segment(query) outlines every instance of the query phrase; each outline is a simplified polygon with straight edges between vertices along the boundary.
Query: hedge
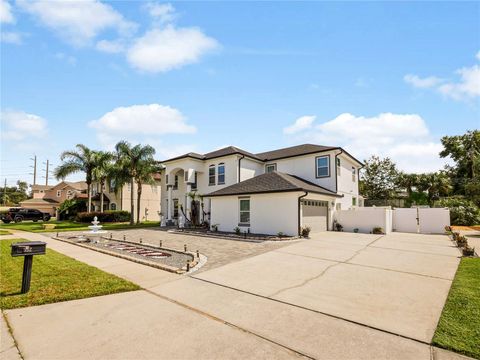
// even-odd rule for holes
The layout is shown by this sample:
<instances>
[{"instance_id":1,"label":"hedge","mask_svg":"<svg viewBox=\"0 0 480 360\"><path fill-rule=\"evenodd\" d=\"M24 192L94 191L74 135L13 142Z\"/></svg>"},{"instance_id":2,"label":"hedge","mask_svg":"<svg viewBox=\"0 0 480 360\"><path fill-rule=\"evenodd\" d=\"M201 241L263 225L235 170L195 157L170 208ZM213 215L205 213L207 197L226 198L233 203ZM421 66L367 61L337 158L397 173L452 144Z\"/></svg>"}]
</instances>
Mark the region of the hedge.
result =
<instances>
[{"instance_id":1,"label":"hedge","mask_svg":"<svg viewBox=\"0 0 480 360\"><path fill-rule=\"evenodd\" d=\"M121 210L114 211L106 211L102 213L98 212L79 212L75 219L78 222L87 223L92 222L95 216L97 216L98 221L103 223L114 222L126 222L130 220L130 212Z\"/></svg>"}]
</instances>

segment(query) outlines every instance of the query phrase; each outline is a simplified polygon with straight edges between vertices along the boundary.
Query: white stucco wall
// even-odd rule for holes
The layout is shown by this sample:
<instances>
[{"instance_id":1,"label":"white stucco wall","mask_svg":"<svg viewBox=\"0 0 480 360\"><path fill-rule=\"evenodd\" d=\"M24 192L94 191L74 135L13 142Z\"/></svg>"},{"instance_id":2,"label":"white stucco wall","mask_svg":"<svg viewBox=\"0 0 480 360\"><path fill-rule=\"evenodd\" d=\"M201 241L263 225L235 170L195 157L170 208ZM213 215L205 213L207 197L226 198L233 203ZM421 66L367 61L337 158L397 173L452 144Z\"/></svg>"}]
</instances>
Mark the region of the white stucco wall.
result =
<instances>
[{"instance_id":1,"label":"white stucco wall","mask_svg":"<svg viewBox=\"0 0 480 360\"><path fill-rule=\"evenodd\" d=\"M342 204L340 209L345 210L352 208L352 198L355 197L356 199L356 206L359 206L358 191L358 164L354 162L348 157L342 154L337 157L340 159L340 173L338 176L338 188L337 192L344 196L336 201ZM352 167L356 168L355 169L355 181L352 181Z\"/></svg>"},{"instance_id":2,"label":"white stucco wall","mask_svg":"<svg viewBox=\"0 0 480 360\"><path fill-rule=\"evenodd\" d=\"M365 207L363 208L356 208L348 210L334 211L334 217L337 222L343 226L343 230L347 232L352 232L357 227L361 233L370 233L374 227L381 227L387 234L392 232L392 210L385 208Z\"/></svg>"},{"instance_id":3,"label":"white stucco wall","mask_svg":"<svg viewBox=\"0 0 480 360\"><path fill-rule=\"evenodd\" d=\"M159 221L160 217L158 213L160 211L162 187L158 181L155 186L144 184L142 187L142 191L140 209L140 220L143 221L147 220L150 221ZM131 191L128 185L124 185L121 191L116 196L112 196L112 193L106 193L110 198L112 202L116 203L117 210L121 210L130 211L131 201ZM135 183L133 190L135 219L136 219L137 199L137 187ZM148 214L146 215L145 209L148 209Z\"/></svg>"},{"instance_id":4,"label":"white stucco wall","mask_svg":"<svg viewBox=\"0 0 480 360\"><path fill-rule=\"evenodd\" d=\"M276 234L279 232L295 237L298 233L298 197L303 193L297 192L288 193L278 193L250 195L250 232L261 234ZM211 224L218 224L219 231L225 231L232 232L238 225L243 233L248 227L239 226L239 196L226 196L224 197L215 197L211 198L212 203L211 214Z\"/></svg>"},{"instance_id":5,"label":"white stucco wall","mask_svg":"<svg viewBox=\"0 0 480 360\"><path fill-rule=\"evenodd\" d=\"M240 176L240 181L243 181L259 175L264 173L265 167L264 163L259 162L252 160L248 158L243 158L240 162L241 167Z\"/></svg>"}]
</instances>

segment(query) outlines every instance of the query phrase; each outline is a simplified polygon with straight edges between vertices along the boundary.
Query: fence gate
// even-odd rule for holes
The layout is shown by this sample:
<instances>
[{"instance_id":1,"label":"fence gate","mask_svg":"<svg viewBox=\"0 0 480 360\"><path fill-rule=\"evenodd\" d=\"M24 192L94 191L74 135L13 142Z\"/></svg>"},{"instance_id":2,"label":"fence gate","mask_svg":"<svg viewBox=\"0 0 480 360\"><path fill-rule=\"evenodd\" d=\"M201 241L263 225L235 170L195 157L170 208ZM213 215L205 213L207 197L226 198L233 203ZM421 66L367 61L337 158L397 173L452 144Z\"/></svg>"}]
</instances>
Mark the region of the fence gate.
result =
<instances>
[{"instance_id":1,"label":"fence gate","mask_svg":"<svg viewBox=\"0 0 480 360\"><path fill-rule=\"evenodd\" d=\"M437 234L444 233L445 226L450 226L450 218L449 209L445 208L398 208L393 210L393 230L399 232L404 232L428 234L431 233Z\"/></svg>"}]
</instances>

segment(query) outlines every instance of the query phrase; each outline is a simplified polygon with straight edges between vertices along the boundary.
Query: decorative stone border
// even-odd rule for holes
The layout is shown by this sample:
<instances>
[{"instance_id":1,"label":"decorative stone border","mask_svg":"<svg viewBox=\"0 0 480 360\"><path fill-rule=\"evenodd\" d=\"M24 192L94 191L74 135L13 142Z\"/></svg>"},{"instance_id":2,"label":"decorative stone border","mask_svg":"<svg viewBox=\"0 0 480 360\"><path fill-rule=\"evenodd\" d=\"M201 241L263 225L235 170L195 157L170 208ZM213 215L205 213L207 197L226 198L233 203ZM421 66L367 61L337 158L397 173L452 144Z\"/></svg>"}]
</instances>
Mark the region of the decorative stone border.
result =
<instances>
[{"instance_id":1,"label":"decorative stone border","mask_svg":"<svg viewBox=\"0 0 480 360\"><path fill-rule=\"evenodd\" d=\"M78 242L71 241L66 239L54 236L53 239L78 246L87 249L95 251L127 260L144 265L152 267L174 273L179 274L183 274L187 273L186 266L179 268L174 267L167 265L140 259L134 257L100 248L95 247L86 245L82 243ZM196 254L191 252L184 252L173 249L155 247L151 245L115 239L113 238L100 237L106 240L110 240L125 243L133 244L138 246L142 246L157 250L163 249L167 251L183 254L186 254L192 256L192 262L190 263L191 269L189 273L197 266L199 262L196 257ZM195 271L199 269L197 268Z\"/></svg>"}]
</instances>

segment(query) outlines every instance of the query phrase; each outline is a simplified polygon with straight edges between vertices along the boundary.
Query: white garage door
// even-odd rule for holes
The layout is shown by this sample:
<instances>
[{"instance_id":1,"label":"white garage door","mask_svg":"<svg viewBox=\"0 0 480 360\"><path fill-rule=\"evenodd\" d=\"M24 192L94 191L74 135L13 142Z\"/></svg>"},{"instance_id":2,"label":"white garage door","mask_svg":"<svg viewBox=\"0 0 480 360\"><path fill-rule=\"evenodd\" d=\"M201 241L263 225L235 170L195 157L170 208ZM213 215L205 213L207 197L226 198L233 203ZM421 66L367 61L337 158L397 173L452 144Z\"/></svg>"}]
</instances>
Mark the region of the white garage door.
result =
<instances>
[{"instance_id":1,"label":"white garage door","mask_svg":"<svg viewBox=\"0 0 480 360\"><path fill-rule=\"evenodd\" d=\"M312 233L315 232L327 231L328 207L328 201L307 200L303 200L302 205L302 223L304 227L310 227Z\"/></svg>"}]
</instances>

